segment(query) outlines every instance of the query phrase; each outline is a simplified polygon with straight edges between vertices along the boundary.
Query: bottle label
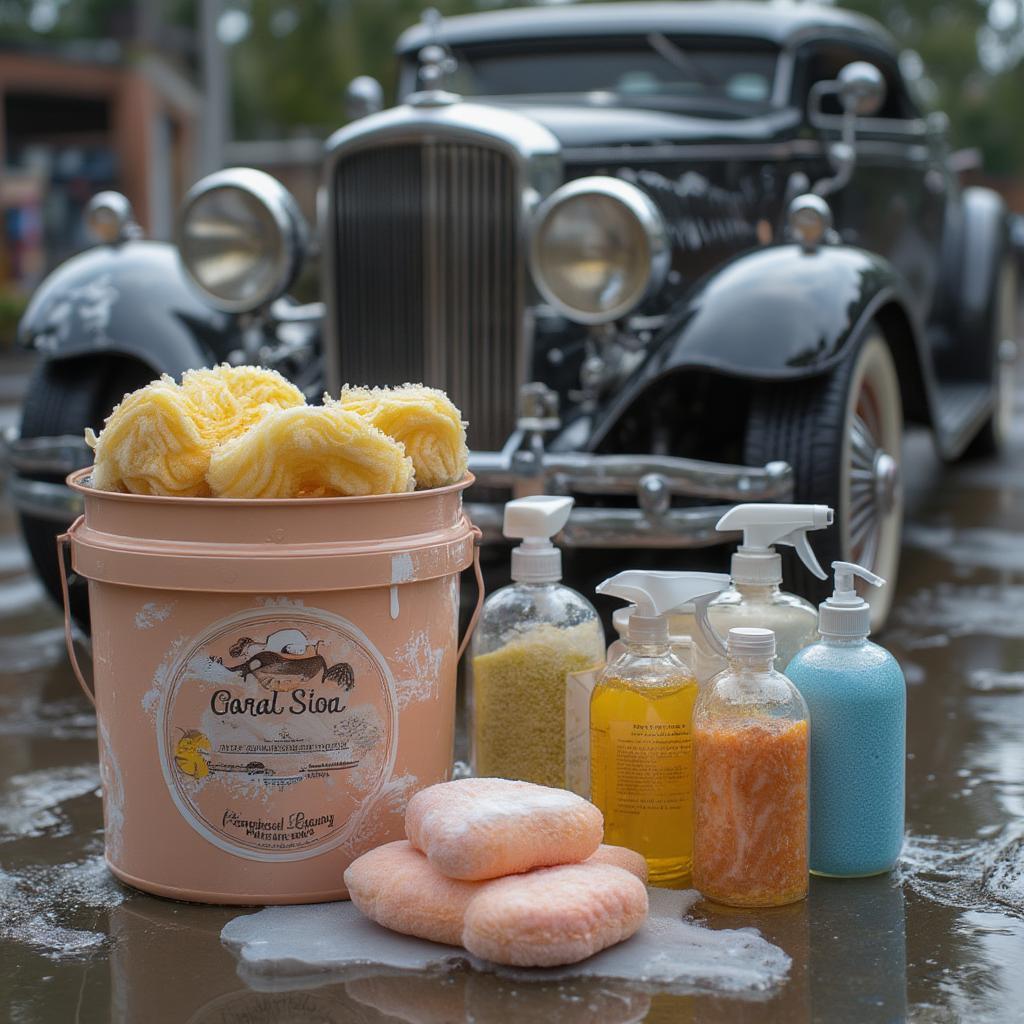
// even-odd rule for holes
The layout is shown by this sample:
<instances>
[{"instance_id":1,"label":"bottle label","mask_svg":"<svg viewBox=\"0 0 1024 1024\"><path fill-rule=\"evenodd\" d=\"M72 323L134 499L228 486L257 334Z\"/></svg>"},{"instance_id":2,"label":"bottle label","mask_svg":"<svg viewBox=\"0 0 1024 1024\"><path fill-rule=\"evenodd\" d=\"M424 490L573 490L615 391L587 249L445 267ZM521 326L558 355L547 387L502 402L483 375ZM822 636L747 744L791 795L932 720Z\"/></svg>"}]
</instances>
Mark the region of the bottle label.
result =
<instances>
[{"instance_id":1,"label":"bottle label","mask_svg":"<svg viewBox=\"0 0 1024 1024\"><path fill-rule=\"evenodd\" d=\"M174 803L191 826L213 844L229 852L260 861L300 860L339 846L359 823L360 809L368 806L391 772L396 752L397 720L394 684L387 664L365 635L351 623L324 610L305 608L258 608L217 622L196 639L170 669L158 715L158 735L163 773Z\"/></svg>"},{"instance_id":2,"label":"bottle label","mask_svg":"<svg viewBox=\"0 0 1024 1024\"><path fill-rule=\"evenodd\" d=\"M615 780L614 809L617 814L639 814L643 812L678 812L688 805L691 798L692 737L688 727L680 723L611 721L609 727L610 777Z\"/></svg>"},{"instance_id":3,"label":"bottle label","mask_svg":"<svg viewBox=\"0 0 1024 1024\"><path fill-rule=\"evenodd\" d=\"M603 670L603 665L588 670L568 673L566 680L565 719L565 787L588 800L591 795L590 734L590 711L591 697L599 676Z\"/></svg>"}]
</instances>

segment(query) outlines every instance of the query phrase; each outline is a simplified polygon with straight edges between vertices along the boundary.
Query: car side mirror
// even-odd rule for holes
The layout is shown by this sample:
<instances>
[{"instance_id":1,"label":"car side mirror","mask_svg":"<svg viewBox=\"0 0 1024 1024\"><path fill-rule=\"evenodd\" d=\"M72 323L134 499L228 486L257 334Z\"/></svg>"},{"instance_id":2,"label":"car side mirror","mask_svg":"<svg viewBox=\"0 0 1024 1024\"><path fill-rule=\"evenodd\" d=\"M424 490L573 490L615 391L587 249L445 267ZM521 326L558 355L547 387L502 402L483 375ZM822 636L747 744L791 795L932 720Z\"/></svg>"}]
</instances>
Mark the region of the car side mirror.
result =
<instances>
[{"instance_id":1,"label":"car side mirror","mask_svg":"<svg viewBox=\"0 0 1024 1024\"><path fill-rule=\"evenodd\" d=\"M829 146L828 153L834 174L815 183L812 190L817 196L826 196L845 186L852 176L856 163L856 126L859 118L873 116L881 109L886 93L885 79L877 67L867 61L854 61L844 66L834 81L819 81L812 86L809 97L809 107L812 117L820 117L823 97L830 95L835 96L842 108L840 138Z\"/></svg>"},{"instance_id":2,"label":"car side mirror","mask_svg":"<svg viewBox=\"0 0 1024 1024\"><path fill-rule=\"evenodd\" d=\"M867 61L855 61L846 65L840 70L837 80L839 101L845 113L859 117L872 117L882 108L886 94L886 86L884 78L877 67Z\"/></svg>"},{"instance_id":3,"label":"car side mirror","mask_svg":"<svg viewBox=\"0 0 1024 1024\"><path fill-rule=\"evenodd\" d=\"M383 89L379 81L371 76L363 75L353 79L347 87L345 97L346 113L349 120L355 120L377 112L383 109L384 104Z\"/></svg>"}]
</instances>

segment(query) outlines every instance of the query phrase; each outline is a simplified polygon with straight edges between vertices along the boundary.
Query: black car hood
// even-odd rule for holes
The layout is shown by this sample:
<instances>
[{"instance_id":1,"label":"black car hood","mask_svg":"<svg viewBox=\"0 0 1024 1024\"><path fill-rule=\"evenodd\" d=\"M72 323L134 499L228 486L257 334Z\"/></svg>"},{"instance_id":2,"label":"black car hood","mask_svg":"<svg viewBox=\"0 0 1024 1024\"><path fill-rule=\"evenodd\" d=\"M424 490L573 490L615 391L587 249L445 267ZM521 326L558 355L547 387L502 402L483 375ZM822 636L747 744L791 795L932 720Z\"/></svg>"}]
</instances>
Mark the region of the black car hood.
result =
<instances>
[{"instance_id":1,"label":"black car hood","mask_svg":"<svg viewBox=\"0 0 1024 1024\"><path fill-rule=\"evenodd\" d=\"M645 109L614 106L536 102L514 102L482 99L478 102L513 110L540 123L550 130L567 149L627 145L646 146L681 143L760 142L791 134L800 122L799 112L792 109L773 109L765 113L743 118L716 118Z\"/></svg>"}]
</instances>

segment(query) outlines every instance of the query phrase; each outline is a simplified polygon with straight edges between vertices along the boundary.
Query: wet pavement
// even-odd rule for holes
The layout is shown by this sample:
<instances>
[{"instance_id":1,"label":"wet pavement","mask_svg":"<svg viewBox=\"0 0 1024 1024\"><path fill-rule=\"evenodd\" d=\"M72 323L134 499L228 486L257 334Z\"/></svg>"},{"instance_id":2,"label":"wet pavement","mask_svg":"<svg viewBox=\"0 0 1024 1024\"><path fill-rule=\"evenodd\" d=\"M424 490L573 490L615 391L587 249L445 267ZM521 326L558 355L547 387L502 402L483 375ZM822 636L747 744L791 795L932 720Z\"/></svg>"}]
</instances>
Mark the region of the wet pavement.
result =
<instances>
[{"instance_id":1,"label":"wet pavement","mask_svg":"<svg viewBox=\"0 0 1024 1024\"><path fill-rule=\"evenodd\" d=\"M1012 446L1004 460L942 467L923 433L907 439L908 519L905 550L893 620L881 640L901 659L909 682L908 834L902 868L892 877L850 881L813 880L807 903L770 912L737 912L698 903L692 913L711 928L754 927L793 958L786 983L741 997L622 981L513 979L462 967L429 973L363 968L353 975L285 980L249 975L220 940L221 928L240 911L175 903L133 892L114 881L104 867L94 717L65 663L59 617L32 576L10 509L0 505L0 1021L172 1024L291 1022L570 1022L681 1021L890 1022L1014 1021L1024 1016L1024 443L1024 392ZM23 367L0 363L0 425L11 421Z\"/></svg>"}]
</instances>

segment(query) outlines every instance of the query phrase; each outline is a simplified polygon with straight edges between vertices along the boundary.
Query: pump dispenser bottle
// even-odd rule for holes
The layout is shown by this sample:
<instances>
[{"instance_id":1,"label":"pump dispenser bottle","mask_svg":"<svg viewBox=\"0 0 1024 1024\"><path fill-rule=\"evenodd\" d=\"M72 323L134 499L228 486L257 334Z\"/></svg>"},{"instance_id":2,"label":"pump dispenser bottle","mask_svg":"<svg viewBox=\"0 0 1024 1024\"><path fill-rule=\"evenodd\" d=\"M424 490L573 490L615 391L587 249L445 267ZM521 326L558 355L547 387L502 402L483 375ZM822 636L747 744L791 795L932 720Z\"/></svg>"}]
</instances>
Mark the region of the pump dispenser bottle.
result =
<instances>
[{"instance_id":1,"label":"pump dispenser bottle","mask_svg":"<svg viewBox=\"0 0 1024 1024\"><path fill-rule=\"evenodd\" d=\"M523 540L511 555L512 584L493 593L486 601L472 642L470 664L471 765L475 774L523 780L558 788L565 786L566 682L568 674L593 669L603 664L605 639L602 624L591 602L561 583L561 553L550 541L567 523L573 502L569 497L531 496L505 504L504 536Z\"/></svg>"},{"instance_id":2,"label":"pump dispenser bottle","mask_svg":"<svg viewBox=\"0 0 1024 1024\"><path fill-rule=\"evenodd\" d=\"M694 713L695 785L696 803L693 884L708 898L730 906L749 907L781 906L805 898L808 888L808 710L799 692L786 676L774 670L775 638L771 630L748 627L730 628L727 641L728 667L701 691Z\"/></svg>"},{"instance_id":3,"label":"pump dispenser bottle","mask_svg":"<svg viewBox=\"0 0 1024 1024\"><path fill-rule=\"evenodd\" d=\"M591 798L605 816L605 842L639 851L647 859L650 884L671 889L688 885L692 864L693 799L692 792L692 712L698 689L693 667L672 652L666 611L687 602L694 603L696 623L710 645L720 644L707 623L707 602L729 584L726 575L705 573L629 571L600 583L596 591L628 600L635 606L626 625L622 653L604 669L591 696Z\"/></svg>"},{"instance_id":4,"label":"pump dispenser bottle","mask_svg":"<svg viewBox=\"0 0 1024 1024\"><path fill-rule=\"evenodd\" d=\"M781 665L786 665L795 653L817 639L817 614L814 606L802 598L781 590L782 561L774 546L785 545L792 546L807 569L823 581L827 576L817 560L808 540L807 531L827 527L833 523L833 509L822 505L768 504L742 504L731 509L716 524L719 531L743 531L743 540L731 558L732 587L712 602L709 611L711 623L723 635L729 628L746 626L772 629L776 636L777 656Z\"/></svg>"},{"instance_id":5,"label":"pump dispenser bottle","mask_svg":"<svg viewBox=\"0 0 1024 1024\"><path fill-rule=\"evenodd\" d=\"M879 587L885 580L852 563L834 561L835 593L820 605L819 624L820 640L795 655L786 672L800 690L810 710L813 726L811 741L811 825L810 870L817 874L844 877L858 877L888 872L896 865L902 846L904 830L906 695L905 679L897 661L889 652L867 639L870 631L870 605L855 592L855 576Z\"/></svg>"}]
</instances>

